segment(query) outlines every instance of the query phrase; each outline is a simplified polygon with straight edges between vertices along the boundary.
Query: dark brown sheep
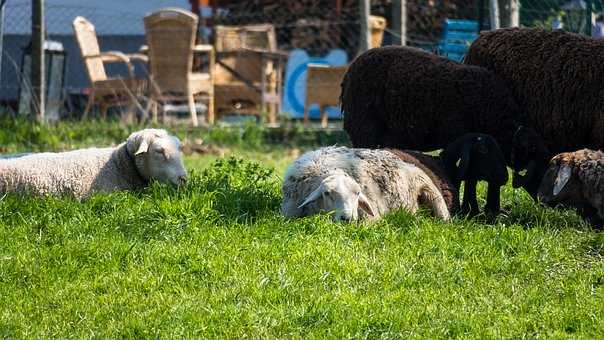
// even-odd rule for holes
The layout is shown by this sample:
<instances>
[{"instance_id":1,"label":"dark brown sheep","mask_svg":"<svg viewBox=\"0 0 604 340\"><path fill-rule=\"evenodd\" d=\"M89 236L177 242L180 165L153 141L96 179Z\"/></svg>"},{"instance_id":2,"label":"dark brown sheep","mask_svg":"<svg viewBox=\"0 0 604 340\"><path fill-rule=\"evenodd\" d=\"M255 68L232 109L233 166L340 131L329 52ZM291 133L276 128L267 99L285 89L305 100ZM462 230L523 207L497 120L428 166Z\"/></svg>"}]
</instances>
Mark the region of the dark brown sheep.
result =
<instances>
[{"instance_id":1,"label":"dark brown sheep","mask_svg":"<svg viewBox=\"0 0 604 340\"><path fill-rule=\"evenodd\" d=\"M354 147L385 147L426 151L442 148L457 138L469 132L480 132L492 135L502 147L505 155L509 156L512 139L519 113L517 106L506 86L491 72L483 68L461 64L416 48L390 46L370 50L357 57L350 66L342 82L341 104L344 115L344 128L348 134Z\"/></svg>"},{"instance_id":2,"label":"dark brown sheep","mask_svg":"<svg viewBox=\"0 0 604 340\"><path fill-rule=\"evenodd\" d=\"M546 148L554 154L584 148L601 149L604 145L604 40L591 38L581 35L558 30L553 31L533 28L506 28L482 33L472 44L464 62L468 64L487 68L503 80L511 91L526 119L519 124L533 129L542 137Z\"/></svg>"}]
</instances>

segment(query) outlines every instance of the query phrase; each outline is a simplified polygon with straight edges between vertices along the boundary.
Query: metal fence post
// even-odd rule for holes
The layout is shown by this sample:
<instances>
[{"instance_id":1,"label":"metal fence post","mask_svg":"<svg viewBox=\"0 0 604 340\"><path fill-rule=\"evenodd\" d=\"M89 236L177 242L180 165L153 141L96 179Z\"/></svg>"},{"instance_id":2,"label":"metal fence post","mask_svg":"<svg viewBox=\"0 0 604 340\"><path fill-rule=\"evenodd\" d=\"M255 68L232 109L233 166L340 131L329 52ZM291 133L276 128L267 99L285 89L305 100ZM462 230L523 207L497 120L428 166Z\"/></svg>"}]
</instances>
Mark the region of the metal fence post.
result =
<instances>
[{"instance_id":1,"label":"metal fence post","mask_svg":"<svg viewBox=\"0 0 604 340\"><path fill-rule=\"evenodd\" d=\"M586 19L585 17L586 25L586 30L585 34L588 36L592 36L592 18L593 4L593 0L587 0L585 1L586 7L586 14L585 12Z\"/></svg>"},{"instance_id":2,"label":"metal fence post","mask_svg":"<svg viewBox=\"0 0 604 340\"><path fill-rule=\"evenodd\" d=\"M392 5L392 26L394 35L392 43L396 45L406 45L406 25L407 21L406 14L406 0L393 0Z\"/></svg>"},{"instance_id":3,"label":"metal fence post","mask_svg":"<svg viewBox=\"0 0 604 340\"><path fill-rule=\"evenodd\" d=\"M31 59L31 82L32 90L31 115L35 114L35 118L39 121L44 121L45 103L45 75L44 46L45 29L44 14L44 0L32 0L32 42L31 46L32 50Z\"/></svg>"},{"instance_id":4,"label":"metal fence post","mask_svg":"<svg viewBox=\"0 0 604 340\"><path fill-rule=\"evenodd\" d=\"M359 0L360 20L360 25L359 54L367 50L371 47L371 38L370 15L370 0Z\"/></svg>"},{"instance_id":5,"label":"metal fence post","mask_svg":"<svg viewBox=\"0 0 604 340\"><path fill-rule=\"evenodd\" d=\"M520 0L508 0L509 14L509 26L512 27L519 27L520 25Z\"/></svg>"},{"instance_id":6,"label":"metal fence post","mask_svg":"<svg viewBox=\"0 0 604 340\"><path fill-rule=\"evenodd\" d=\"M5 17L4 13L5 5L7 0L1 0L0 3L0 82L1 84L2 64L3 55L4 31L4 17Z\"/></svg>"},{"instance_id":7,"label":"metal fence post","mask_svg":"<svg viewBox=\"0 0 604 340\"><path fill-rule=\"evenodd\" d=\"M484 1L486 0L478 0L477 5L478 3L478 26L479 32L483 30L484 30L485 12L485 5Z\"/></svg>"},{"instance_id":8,"label":"metal fence post","mask_svg":"<svg viewBox=\"0 0 604 340\"><path fill-rule=\"evenodd\" d=\"M490 10L490 19L491 29L496 29L500 28L499 6L498 0L489 0Z\"/></svg>"}]
</instances>

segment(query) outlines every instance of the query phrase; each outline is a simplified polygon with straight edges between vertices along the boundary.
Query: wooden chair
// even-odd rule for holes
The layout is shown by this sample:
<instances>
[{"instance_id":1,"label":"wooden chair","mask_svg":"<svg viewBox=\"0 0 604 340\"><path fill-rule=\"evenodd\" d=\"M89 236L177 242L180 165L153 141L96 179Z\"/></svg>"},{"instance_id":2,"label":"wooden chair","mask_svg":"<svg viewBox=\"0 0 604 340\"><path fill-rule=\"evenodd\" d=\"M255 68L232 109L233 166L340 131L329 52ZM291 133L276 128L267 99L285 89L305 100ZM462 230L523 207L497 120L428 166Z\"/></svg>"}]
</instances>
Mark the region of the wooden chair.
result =
<instances>
[{"instance_id":1,"label":"wooden chair","mask_svg":"<svg viewBox=\"0 0 604 340\"><path fill-rule=\"evenodd\" d=\"M195 105L195 96L205 92L208 96L207 119L210 124L214 122L214 48L210 45L195 45L197 30L198 17L194 14L185 10L174 8L166 8L147 15L144 20L147 41L150 70L150 85L151 89L150 104L152 108L153 120L157 122L157 107L159 102L163 104L169 101L187 100L193 126L198 126L197 111ZM209 71L204 73L192 72L194 52L208 54Z\"/></svg>"},{"instance_id":2,"label":"wooden chair","mask_svg":"<svg viewBox=\"0 0 604 340\"><path fill-rule=\"evenodd\" d=\"M94 105L100 105L102 118L106 118L107 111L108 107L128 105L128 110L129 118L132 118L132 112L138 101L137 97L144 93L146 85L146 80L134 77L134 67L131 61L135 59L146 61L146 57L139 54L126 54L116 51L100 52L100 48L94 26L84 17L78 16L73 22L73 26L76 39L79 45L81 53L91 84L91 89L88 97L88 101L82 118L85 118ZM126 65L128 69L128 77L108 77L104 65L106 63L122 63Z\"/></svg>"},{"instance_id":3,"label":"wooden chair","mask_svg":"<svg viewBox=\"0 0 604 340\"><path fill-rule=\"evenodd\" d=\"M262 112L268 112L268 122L273 124L276 120L276 114L280 108L283 61L287 55L277 50L276 34L274 26L270 24L259 24L257 25L235 26L215 25L215 44L218 61L216 65L216 83L215 81L217 107L219 112L232 112L257 115L259 117Z\"/></svg>"},{"instance_id":4,"label":"wooden chair","mask_svg":"<svg viewBox=\"0 0 604 340\"><path fill-rule=\"evenodd\" d=\"M328 116L324 109L328 106L339 106L341 89L340 85L348 66L331 66L319 64L309 64L307 71L307 80L306 97L304 111L304 123L308 123L309 119L309 109L312 104L318 104L321 114L321 126L326 128L328 121Z\"/></svg>"},{"instance_id":5,"label":"wooden chair","mask_svg":"<svg viewBox=\"0 0 604 340\"><path fill-rule=\"evenodd\" d=\"M306 95L303 121L305 124L309 122L309 109L312 104L318 104L321 114L321 127L327 127L328 120L328 116L324 109L328 106L340 106L341 82L349 66L332 66L321 64L308 64L307 73ZM386 21L383 17L375 16L370 17L372 30L371 35L371 42L372 48L380 47L383 40L383 33L386 26Z\"/></svg>"}]
</instances>

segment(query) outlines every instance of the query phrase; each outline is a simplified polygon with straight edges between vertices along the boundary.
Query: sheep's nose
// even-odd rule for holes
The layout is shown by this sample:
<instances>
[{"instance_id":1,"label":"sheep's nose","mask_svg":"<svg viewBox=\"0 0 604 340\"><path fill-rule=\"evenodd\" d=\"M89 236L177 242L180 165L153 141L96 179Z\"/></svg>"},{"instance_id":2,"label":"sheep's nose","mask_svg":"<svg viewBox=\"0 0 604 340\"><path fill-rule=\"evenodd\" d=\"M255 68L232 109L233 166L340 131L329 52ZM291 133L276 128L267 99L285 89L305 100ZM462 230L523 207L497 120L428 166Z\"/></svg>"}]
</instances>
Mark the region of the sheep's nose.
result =
<instances>
[{"instance_id":1,"label":"sheep's nose","mask_svg":"<svg viewBox=\"0 0 604 340\"><path fill-rule=\"evenodd\" d=\"M337 217L336 218L337 221L349 222L351 219L351 218L347 216L342 215Z\"/></svg>"},{"instance_id":2,"label":"sheep's nose","mask_svg":"<svg viewBox=\"0 0 604 340\"><path fill-rule=\"evenodd\" d=\"M537 196L538 201L545 203L548 203L549 199L547 196L542 194L543 193L538 193Z\"/></svg>"},{"instance_id":3,"label":"sheep's nose","mask_svg":"<svg viewBox=\"0 0 604 340\"><path fill-rule=\"evenodd\" d=\"M187 182L187 176L185 175L181 175L183 176L179 176L178 180L178 184L181 185L185 185Z\"/></svg>"}]
</instances>

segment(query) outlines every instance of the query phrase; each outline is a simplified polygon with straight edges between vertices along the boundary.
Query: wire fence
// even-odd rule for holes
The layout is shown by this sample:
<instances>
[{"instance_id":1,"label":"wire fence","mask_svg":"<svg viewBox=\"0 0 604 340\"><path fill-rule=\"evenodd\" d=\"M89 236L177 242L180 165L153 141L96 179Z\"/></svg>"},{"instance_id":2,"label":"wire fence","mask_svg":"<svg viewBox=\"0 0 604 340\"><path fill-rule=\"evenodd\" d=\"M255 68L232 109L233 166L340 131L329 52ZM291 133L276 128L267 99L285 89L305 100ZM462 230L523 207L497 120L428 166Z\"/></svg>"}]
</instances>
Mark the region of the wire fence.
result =
<instances>
[{"instance_id":1,"label":"wire fence","mask_svg":"<svg viewBox=\"0 0 604 340\"><path fill-rule=\"evenodd\" d=\"M216 44L216 27L270 24L274 29L277 49L289 54L281 68L279 88L274 94L279 96L281 106L277 110L295 118L303 117L307 82L319 82L318 91L336 91L331 97L336 97L341 73L334 72L322 74L319 69L315 78L307 79L306 68L308 63L328 64L334 66L346 66L359 51L360 17L357 0L341 0L336 7L333 0L302 0L298 1L251 0L247 1L221 1L225 4L212 9L204 8L199 12L200 22L198 43ZM147 11L136 11L126 2L108 7L93 5L86 6L74 0L74 5L46 4L45 17L48 39L62 44L66 59L61 99L61 111L79 115L84 109L91 85L89 75L81 56L80 48L74 36L72 22L79 15L94 23L101 51L117 50L126 53L137 53L146 42L143 18ZM406 44L435 52L443 34L445 19L463 19L477 22L482 29L490 29L489 0L408 0L406 4L407 22ZM0 105L14 112L19 111L19 101L25 81L22 76L25 56L31 40L31 1L9 1L4 10L2 58L0 78ZM588 17L585 0L518 0L520 26L534 27L561 28L574 32L587 33L604 9L604 0L591 0L594 17ZM392 27L392 0L372 0L371 15L385 19L385 27L374 27L374 40L381 45L389 45L398 38ZM510 4L512 0L499 0L499 11L502 27L509 26L512 20ZM126 77L129 71L124 65L108 64L105 71L111 76ZM240 109L244 104L259 105L252 97L239 102L229 97L226 111ZM142 79L150 76L146 64L137 63L134 74ZM340 114L336 108L327 109L329 117L336 117ZM320 108L314 107L311 111L311 118L319 117ZM221 91L217 85L216 96L229 91L227 86ZM247 63L254 68L259 64ZM326 106L330 106L330 100L326 100ZM161 5L171 4L165 0ZM228 65L217 66L229 69Z\"/></svg>"}]
</instances>

